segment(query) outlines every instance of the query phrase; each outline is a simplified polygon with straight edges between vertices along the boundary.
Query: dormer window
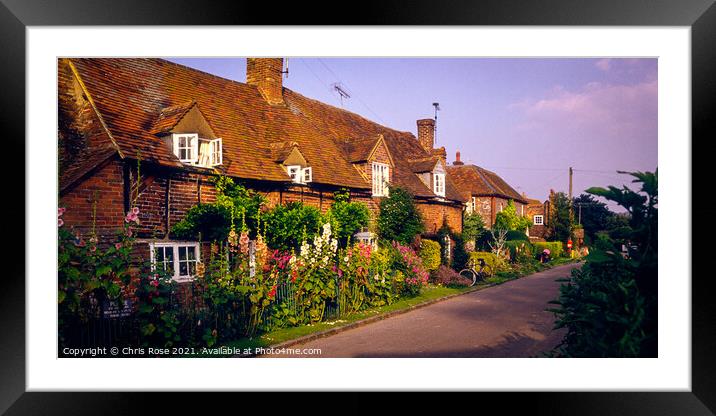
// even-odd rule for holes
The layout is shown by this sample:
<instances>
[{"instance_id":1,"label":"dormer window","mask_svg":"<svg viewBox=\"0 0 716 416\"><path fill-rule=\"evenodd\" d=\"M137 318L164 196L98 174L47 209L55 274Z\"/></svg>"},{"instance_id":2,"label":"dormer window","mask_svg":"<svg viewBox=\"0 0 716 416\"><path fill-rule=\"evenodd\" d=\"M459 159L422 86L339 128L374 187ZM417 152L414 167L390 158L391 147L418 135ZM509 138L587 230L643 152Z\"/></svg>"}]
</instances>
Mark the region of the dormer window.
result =
<instances>
[{"instance_id":1,"label":"dormer window","mask_svg":"<svg viewBox=\"0 0 716 416\"><path fill-rule=\"evenodd\" d=\"M299 165L290 165L286 167L288 172L289 176L294 183L303 184L310 182L312 182L312 167L307 167L303 168Z\"/></svg>"},{"instance_id":2,"label":"dormer window","mask_svg":"<svg viewBox=\"0 0 716 416\"><path fill-rule=\"evenodd\" d=\"M210 139L200 138L198 134L172 134L174 153L181 162L197 166L206 167L211 167L223 164L223 153L222 138Z\"/></svg>"},{"instance_id":3,"label":"dormer window","mask_svg":"<svg viewBox=\"0 0 716 416\"><path fill-rule=\"evenodd\" d=\"M433 177L433 190L436 195L443 197L445 197L445 174L434 174Z\"/></svg>"},{"instance_id":4,"label":"dormer window","mask_svg":"<svg viewBox=\"0 0 716 416\"><path fill-rule=\"evenodd\" d=\"M388 196L389 172L389 166L386 164L374 162L372 165L372 192L373 196Z\"/></svg>"}]
</instances>

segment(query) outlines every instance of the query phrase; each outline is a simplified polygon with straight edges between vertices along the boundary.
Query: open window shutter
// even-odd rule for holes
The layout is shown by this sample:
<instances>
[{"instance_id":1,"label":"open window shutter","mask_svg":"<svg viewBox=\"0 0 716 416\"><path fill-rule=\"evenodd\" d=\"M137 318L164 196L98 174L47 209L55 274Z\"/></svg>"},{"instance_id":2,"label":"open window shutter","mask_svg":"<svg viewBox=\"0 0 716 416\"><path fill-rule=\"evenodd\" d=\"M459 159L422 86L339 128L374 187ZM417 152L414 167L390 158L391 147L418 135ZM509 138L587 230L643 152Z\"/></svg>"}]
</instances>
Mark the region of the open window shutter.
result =
<instances>
[{"instance_id":1,"label":"open window shutter","mask_svg":"<svg viewBox=\"0 0 716 416\"><path fill-rule=\"evenodd\" d=\"M198 163L199 157L199 145L198 134L192 134L191 137L190 141L192 150L193 163Z\"/></svg>"},{"instance_id":2,"label":"open window shutter","mask_svg":"<svg viewBox=\"0 0 716 416\"><path fill-rule=\"evenodd\" d=\"M180 155L178 147L179 141L179 136L176 134L172 134L173 145L172 148L174 153L177 158L180 158Z\"/></svg>"},{"instance_id":3,"label":"open window shutter","mask_svg":"<svg viewBox=\"0 0 716 416\"><path fill-rule=\"evenodd\" d=\"M308 182L312 182L312 168L310 167L309 167L302 169L303 171L303 182L307 183Z\"/></svg>"},{"instance_id":4,"label":"open window shutter","mask_svg":"<svg viewBox=\"0 0 716 416\"><path fill-rule=\"evenodd\" d=\"M211 166L221 165L223 161L222 139L217 139L211 140L209 149L211 157L210 158L210 162Z\"/></svg>"}]
</instances>

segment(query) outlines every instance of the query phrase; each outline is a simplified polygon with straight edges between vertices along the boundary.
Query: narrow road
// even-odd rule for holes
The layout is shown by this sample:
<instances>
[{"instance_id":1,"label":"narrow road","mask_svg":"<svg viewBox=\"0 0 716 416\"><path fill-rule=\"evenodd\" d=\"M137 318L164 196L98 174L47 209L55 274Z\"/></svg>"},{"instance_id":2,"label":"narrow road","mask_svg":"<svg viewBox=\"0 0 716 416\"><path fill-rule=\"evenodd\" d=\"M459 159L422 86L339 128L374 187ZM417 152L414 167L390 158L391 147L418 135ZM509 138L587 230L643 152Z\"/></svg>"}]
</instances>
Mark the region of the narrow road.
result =
<instances>
[{"instance_id":1,"label":"narrow road","mask_svg":"<svg viewBox=\"0 0 716 416\"><path fill-rule=\"evenodd\" d=\"M319 348L322 354L303 357L382 357L387 358L410 357L536 357L556 346L564 335L564 330L553 331L554 314L544 310L550 306L547 302L558 297L560 283L554 280L568 276L572 269L580 266L573 264L568 264L489 288L460 296L403 314L333 335L289 347L293 349ZM296 359L302 355L285 355Z\"/></svg>"}]
</instances>

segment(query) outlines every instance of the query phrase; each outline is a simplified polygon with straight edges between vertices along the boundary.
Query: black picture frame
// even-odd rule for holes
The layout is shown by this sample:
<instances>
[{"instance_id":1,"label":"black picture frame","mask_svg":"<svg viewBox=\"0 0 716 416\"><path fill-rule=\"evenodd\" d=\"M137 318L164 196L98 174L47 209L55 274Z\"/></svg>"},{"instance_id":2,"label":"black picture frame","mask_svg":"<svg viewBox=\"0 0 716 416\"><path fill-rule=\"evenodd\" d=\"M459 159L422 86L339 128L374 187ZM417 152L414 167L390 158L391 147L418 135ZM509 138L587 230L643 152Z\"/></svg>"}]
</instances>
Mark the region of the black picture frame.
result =
<instances>
[{"instance_id":1,"label":"black picture frame","mask_svg":"<svg viewBox=\"0 0 716 416\"><path fill-rule=\"evenodd\" d=\"M364 1L340 13L334 3L306 2L282 3L278 13L276 3L234 1L221 4L183 0L141 1L73 0L69 1L29 0L0 0L0 47L3 87L1 97L4 140L11 154L24 156L5 162L6 217L3 226L6 236L13 235L5 255L10 259L25 259L25 224L33 219L26 216L25 187L25 153L25 31L27 26L62 25L200 25L324 24L339 25L560 25L691 26L692 54L692 195L699 195L699 200L684 201L684 210L691 209L692 218L713 218L712 192L709 186L709 153L705 146L713 131L716 90L716 6L712 0L666 1L608 0L569 0L529 1L503 0L474 2L463 0L448 3L422 0L404 4L396 0ZM693 261L683 269L692 270L692 388L690 392L514 393L481 394L473 403L488 409L497 402L501 411L521 409L536 413L584 415L628 414L633 415L710 415L716 408L716 336L716 309L711 299L714 285L707 265L708 255L700 244L707 244L705 233L694 232L692 242ZM0 411L9 414L106 414L166 413L198 398L193 395L174 395L169 399L153 400L140 393L30 393L25 391L25 261L5 262L0 302ZM354 397L342 403L349 406L359 401ZM280 410L282 403L272 403L272 412ZM112 377L106 373L97 377ZM48 137L48 145L55 140Z\"/></svg>"}]
</instances>

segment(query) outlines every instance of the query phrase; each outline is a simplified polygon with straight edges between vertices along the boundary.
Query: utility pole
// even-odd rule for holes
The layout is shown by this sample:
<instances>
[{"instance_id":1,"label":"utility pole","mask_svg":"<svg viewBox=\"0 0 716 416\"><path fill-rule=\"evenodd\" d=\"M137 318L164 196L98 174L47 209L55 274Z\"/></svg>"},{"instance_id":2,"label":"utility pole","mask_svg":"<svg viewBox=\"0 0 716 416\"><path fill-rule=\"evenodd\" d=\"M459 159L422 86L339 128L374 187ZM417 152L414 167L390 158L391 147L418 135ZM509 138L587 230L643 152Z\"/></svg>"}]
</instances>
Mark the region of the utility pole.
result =
<instances>
[{"instance_id":1,"label":"utility pole","mask_svg":"<svg viewBox=\"0 0 716 416\"><path fill-rule=\"evenodd\" d=\"M573 189L572 184L573 172L573 168L571 167L569 167L569 199L571 204L572 198L572 191Z\"/></svg>"}]
</instances>

